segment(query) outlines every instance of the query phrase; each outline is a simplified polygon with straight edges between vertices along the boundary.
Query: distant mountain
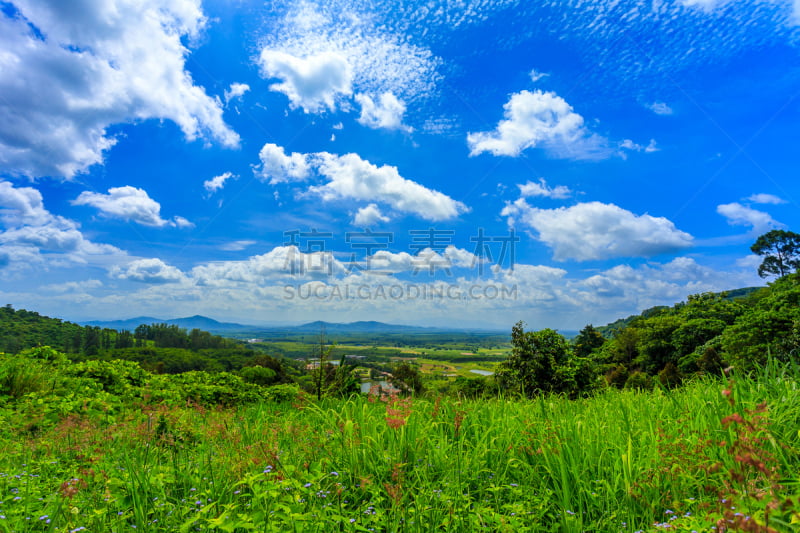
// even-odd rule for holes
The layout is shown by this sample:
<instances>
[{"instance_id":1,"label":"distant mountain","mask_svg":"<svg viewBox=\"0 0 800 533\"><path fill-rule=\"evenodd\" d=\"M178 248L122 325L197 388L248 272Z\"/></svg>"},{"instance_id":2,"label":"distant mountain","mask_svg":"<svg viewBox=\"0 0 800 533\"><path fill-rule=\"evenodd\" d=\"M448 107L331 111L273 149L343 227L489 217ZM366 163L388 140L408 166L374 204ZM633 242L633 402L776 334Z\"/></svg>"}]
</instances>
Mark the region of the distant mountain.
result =
<instances>
[{"instance_id":1,"label":"distant mountain","mask_svg":"<svg viewBox=\"0 0 800 533\"><path fill-rule=\"evenodd\" d=\"M196 315L195 316L171 319L165 319L143 316L124 320L106 321L96 321L82 322L81 324L87 326L94 326L118 330L126 330L133 331L138 326L142 324L159 324L164 323L172 325L176 325L187 330L196 329L207 331L211 333L220 333L233 331L254 330L264 329L254 326L250 326L234 323L224 323L204 316Z\"/></svg>"},{"instance_id":2,"label":"distant mountain","mask_svg":"<svg viewBox=\"0 0 800 533\"><path fill-rule=\"evenodd\" d=\"M447 331L455 331L455 328L438 328L388 324L375 321L362 321L347 323L333 323L321 321L316 321L310 323L288 328L279 328L285 331L300 332L319 332L324 328L327 333L429 333Z\"/></svg>"},{"instance_id":3,"label":"distant mountain","mask_svg":"<svg viewBox=\"0 0 800 533\"><path fill-rule=\"evenodd\" d=\"M215 334L246 334L254 336L268 334L318 334L324 329L327 334L414 334L455 332L496 333L496 331L484 330L479 331L455 328L426 327L390 324L374 321L362 321L347 323L334 323L322 321L317 321L295 326L259 326L220 322L216 320L200 315L190 317L170 319L164 319L144 316L124 320L83 322L82 325L132 331L141 324L166 323L190 330L195 328Z\"/></svg>"}]
</instances>

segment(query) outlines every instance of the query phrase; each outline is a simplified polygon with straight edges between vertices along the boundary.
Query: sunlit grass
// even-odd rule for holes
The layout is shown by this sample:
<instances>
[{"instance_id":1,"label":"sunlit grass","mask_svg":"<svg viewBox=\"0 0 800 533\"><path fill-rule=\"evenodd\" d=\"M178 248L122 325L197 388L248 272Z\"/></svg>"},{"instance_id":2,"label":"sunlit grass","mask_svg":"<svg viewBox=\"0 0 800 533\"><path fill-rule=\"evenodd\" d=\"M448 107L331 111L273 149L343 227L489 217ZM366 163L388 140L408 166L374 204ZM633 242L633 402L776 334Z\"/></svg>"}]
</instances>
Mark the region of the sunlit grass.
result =
<instances>
[{"instance_id":1,"label":"sunlit grass","mask_svg":"<svg viewBox=\"0 0 800 533\"><path fill-rule=\"evenodd\" d=\"M577 402L555 397L472 401L354 397L348 400L299 401L285 404L261 403L235 409L208 409L197 406L128 406L115 417L69 415L47 429L10 427L0 435L0 531L537 531L708 531L737 512L764 525L769 502L791 498L796 511L800 462L800 395L795 378L772 371L756 379L700 380L679 390L644 392L610 390ZM770 528L791 532L792 507L769 509ZM743 456L757 454L765 469L749 468ZM722 421L737 413L743 423Z\"/></svg>"}]
</instances>

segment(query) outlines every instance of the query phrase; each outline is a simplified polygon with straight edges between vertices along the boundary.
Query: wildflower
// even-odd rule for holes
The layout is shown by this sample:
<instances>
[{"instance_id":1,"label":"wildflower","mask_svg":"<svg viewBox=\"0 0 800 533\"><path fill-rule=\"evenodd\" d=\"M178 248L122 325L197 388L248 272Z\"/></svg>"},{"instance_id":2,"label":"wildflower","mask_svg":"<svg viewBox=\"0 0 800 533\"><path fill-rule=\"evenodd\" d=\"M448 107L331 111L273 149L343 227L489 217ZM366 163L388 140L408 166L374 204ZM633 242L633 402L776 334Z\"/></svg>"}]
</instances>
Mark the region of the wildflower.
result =
<instances>
[{"instance_id":1,"label":"wildflower","mask_svg":"<svg viewBox=\"0 0 800 533\"><path fill-rule=\"evenodd\" d=\"M308 488L312 486L312 484L313 483L309 482L303 485L305 486L303 487Z\"/></svg>"},{"instance_id":2,"label":"wildflower","mask_svg":"<svg viewBox=\"0 0 800 533\"><path fill-rule=\"evenodd\" d=\"M82 531L86 529L84 526L81 526L71 530L70 529L70 533L78 533L76 532Z\"/></svg>"},{"instance_id":3,"label":"wildflower","mask_svg":"<svg viewBox=\"0 0 800 533\"><path fill-rule=\"evenodd\" d=\"M566 513L570 515L575 515L576 513L570 510L566 510Z\"/></svg>"},{"instance_id":4,"label":"wildflower","mask_svg":"<svg viewBox=\"0 0 800 533\"><path fill-rule=\"evenodd\" d=\"M332 476L339 476L339 473L335 471L333 471L329 474Z\"/></svg>"}]
</instances>

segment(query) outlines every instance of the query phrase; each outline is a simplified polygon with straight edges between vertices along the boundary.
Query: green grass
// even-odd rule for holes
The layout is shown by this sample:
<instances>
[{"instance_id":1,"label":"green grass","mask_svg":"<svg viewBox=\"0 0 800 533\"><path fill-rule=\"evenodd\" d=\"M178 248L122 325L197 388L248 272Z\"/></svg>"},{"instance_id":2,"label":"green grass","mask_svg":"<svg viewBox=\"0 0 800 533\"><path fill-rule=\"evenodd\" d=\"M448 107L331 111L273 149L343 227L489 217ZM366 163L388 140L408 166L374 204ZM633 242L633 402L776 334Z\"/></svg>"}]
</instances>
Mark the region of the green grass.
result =
<instances>
[{"instance_id":1,"label":"green grass","mask_svg":"<svg viewBox=\"0 0 800 533\"><path fill-rule=\"evenodd\" d=\"M555 531L560 532L709 531L721 519L733 530L737 520L764 523L768 503L792 498L793 506L771 511L770 526L776 531L793 531L792 516L797 520L800 459L800 397L796 377L770 369L756 379L738 378L732 388L723 380L700 380L679 390L644 393L608 390L590 399L571 401L557 397L479 401L365 398L256 404L230 409L128 403L112 415L76 410L51 424L19 424L21 406L9 402L0 415L0 517L0 531L235 531ZM25 419L35 422L37 406L25 405ZM741 422L722 423L733 413L741 416Z\"/></svg>"}]
</instances>

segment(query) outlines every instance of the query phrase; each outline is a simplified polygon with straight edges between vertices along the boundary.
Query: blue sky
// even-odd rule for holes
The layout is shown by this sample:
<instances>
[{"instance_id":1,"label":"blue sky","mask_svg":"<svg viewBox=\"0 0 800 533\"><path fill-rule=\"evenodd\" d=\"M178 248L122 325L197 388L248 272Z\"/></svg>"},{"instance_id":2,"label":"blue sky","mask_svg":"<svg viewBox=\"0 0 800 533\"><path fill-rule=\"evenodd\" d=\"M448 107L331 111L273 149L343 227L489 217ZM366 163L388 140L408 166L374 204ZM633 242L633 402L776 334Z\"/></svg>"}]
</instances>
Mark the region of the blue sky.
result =
<instances>
[{"instance_id":1,"label":"blue sky","mask_svg":"<svg viewBox=\"0 0 800 533\"><path fill-rule=\"evenodd\" d=\"M690 294L763 284L749 247L757 236L773 228L798 228L797 126L800 109L800 2L792 0L377 1L292 1L22 0L0 3L0 297L2 302L73 320L203 314L220 320L259 324L370 320L408 324L509 329L519 319L533 328L578 329L588 323L600 325L656 305L672 305Z\"/></svg>"}]
</instances>

